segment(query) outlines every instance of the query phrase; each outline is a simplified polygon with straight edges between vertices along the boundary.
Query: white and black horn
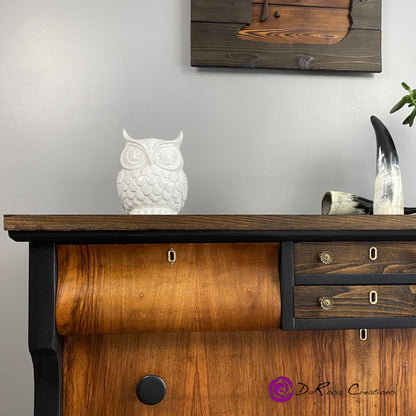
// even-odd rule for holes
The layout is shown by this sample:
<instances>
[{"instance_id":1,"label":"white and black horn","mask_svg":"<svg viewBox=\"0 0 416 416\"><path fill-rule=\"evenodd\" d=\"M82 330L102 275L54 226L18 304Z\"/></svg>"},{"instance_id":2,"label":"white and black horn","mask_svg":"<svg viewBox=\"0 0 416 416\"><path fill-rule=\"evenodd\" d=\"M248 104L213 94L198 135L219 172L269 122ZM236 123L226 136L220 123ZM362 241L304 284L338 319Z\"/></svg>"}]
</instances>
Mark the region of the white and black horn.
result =
<instances>
[{"instance_id":1,"label":"white and black horn","mask_svg":"<svg viewBox=\"0 0 416 416\"><path fill-rule=\"evenodd\" d=\"M322 199L321 211L323 215L385 214L411 214L416 213L416 208L412 207L404 207L401 174L397 152L392 138L388 130L382 122L373 115L370 119L375 132L377 145L376 172L374 191L374 202L368 199L346 192L332 191L326 192Z\"/></svg>"},{"instance_id":2,"label":"white and black horn","mask_svg":"<svg viewBox=\"0 0 416 416\"><path fill-rule=\"evenodd\" d=\"M374 199L373 214L403 214L404 212L402 182L398 155L392 138L388 130L382 122L376 117L372 115L371 120L376 136L377 144L377 159L376 174L374 192Z\"/></svg>"},{"instance_id":3,"label":"white and black horn","mask_svg":"<svg viewBox=\"0 0 416 416\"><path fill-rule=\"evenodd\" d=\"M363 197L346 192L336 191L327 191L322 198L321 211L323 215L352 215L373 214L373 201ZM404 214L412 214L416 213L416 207L404 207Z\"/></svg>"}]
</instances>

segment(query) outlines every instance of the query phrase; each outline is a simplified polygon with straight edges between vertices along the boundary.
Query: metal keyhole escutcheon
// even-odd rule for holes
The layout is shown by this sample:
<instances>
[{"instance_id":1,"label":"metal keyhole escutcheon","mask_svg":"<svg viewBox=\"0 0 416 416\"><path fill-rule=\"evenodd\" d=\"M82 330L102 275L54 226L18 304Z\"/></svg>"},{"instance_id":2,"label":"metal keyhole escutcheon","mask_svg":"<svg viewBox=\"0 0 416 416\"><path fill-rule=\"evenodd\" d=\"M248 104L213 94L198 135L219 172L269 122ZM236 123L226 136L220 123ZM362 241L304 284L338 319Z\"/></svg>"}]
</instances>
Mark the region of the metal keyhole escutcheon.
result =
<instances>
[{"instance_id":1,"label":"metal keyhole escutcheon","mask_svg":"<svg viewBox=\"0 0 416 416\"><path fill-rule=\"evenodd\" d=\"M176 251L172 248L170 248L167 254L168 261L171 265L175 264L176 260Z\"/></svg>"}]
</instances>

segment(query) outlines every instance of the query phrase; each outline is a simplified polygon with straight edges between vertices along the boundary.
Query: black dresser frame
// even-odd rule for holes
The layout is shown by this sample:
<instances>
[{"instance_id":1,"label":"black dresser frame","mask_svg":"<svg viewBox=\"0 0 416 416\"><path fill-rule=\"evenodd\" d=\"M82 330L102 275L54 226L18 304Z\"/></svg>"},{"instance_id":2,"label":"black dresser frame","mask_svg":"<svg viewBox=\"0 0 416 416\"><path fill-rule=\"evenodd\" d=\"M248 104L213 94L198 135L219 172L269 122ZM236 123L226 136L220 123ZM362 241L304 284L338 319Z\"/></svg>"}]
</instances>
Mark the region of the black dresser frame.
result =
<instances>
[{"instance_id":1,"label":"black dresser frame","mask_svg":"<svg viewBox=\"0 0 416 416\"><path fill-rule=\"evenodd\" d=\"M29 241L29 348L32 358L34 370L35 390L34 416L62 416L62 355L63 339L56 331L55 312L57 277L56 246L62 244L87 244L182 243L228 242L232 243L251 242L281 242L279 260L282 305L281 318L281 330L306 330L416 327L416 317L301 319L295 319L294 314L293 299L294 285L303 284L416 284L416 274L396 275L377 274L367 275L331 275L330 283L325 275L314 275L313 283L303 275L295 276L293 247L294 243L302 241L416 241L416 230L352 230L340 231L324 230L240 231L167 230L151 230L147 231L9 231L9 235L14 241Z\"/></svg>"}]
</instances>

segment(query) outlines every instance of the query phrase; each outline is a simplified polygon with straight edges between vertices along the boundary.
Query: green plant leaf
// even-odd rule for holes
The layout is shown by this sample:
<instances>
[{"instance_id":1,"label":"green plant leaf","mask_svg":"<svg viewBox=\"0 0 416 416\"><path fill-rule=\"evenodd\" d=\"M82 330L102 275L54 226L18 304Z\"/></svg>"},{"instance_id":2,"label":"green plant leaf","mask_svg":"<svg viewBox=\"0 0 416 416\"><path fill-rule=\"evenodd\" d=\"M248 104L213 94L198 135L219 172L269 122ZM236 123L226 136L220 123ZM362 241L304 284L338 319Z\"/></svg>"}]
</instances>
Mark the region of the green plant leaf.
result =
<instances>
[{"instance_id":1,"label":"green plant leaf","mask_svg":"<svg viewBox=\"0 0 416 416\"><path fill-rule=\"evenodd\" d=\"M416 107L409 116L403 121L403 125L404 125L408 124L410 128L413 125L415 117L416 117Z\"/></svg>"},{"instance_id":2,"label":"green plant leaf","mask_svg":"<svg viewBox=\"0 0 416 416\"><path fill-rule=\"evenodd\" d=\"M411 100L409 95L406 95L408 96L404 96L390 111L390 113L393 113L399 110L406 104L412 105L411 104Z\"/></svg>"},{"instance_id":3,"label":"green plant leaf","mask_svg":"<svg viewBox=\"0 0 416 416\"><path fill-rule=\"evenodd\" d=\"M401 83L401 84L403 88L410 92L411 92L411 88L404 82Z\"/></svg>"},{"instance_id":4,"label":"green plant leaf","mask_svg":"<svg viewBox=\"0 0 416 416\"><path fill-rule=\"evenodd\" d=\"M410 128L414 123L416 116L416 89L412 90L408 84L403 81L401 84L403 88L409 92L407 95L403 96L399 102L389 110L391 114L403 108L406 104L408 108L413 107L413 111L407 116L403 122L403 125L409 125Z\"/></svg>"}]
</instances>

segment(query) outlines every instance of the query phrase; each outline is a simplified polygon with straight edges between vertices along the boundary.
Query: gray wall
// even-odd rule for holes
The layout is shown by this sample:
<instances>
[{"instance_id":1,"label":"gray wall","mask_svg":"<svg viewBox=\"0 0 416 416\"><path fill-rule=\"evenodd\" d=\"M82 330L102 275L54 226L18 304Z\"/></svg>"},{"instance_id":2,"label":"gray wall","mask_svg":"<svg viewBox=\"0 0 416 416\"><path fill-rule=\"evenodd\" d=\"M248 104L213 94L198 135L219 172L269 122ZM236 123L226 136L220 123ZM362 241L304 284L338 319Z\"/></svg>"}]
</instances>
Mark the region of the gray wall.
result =
<instances>
[{"instance_id":1,"label":"gray wall","mask_svg":"<svg viewBox=\"0 0 416 416\"><path fill-rule=\"evenodd\" d=\"M48 0L0 0L0 213L43 214L123 213L114 186L119 166L119 156L123 145L121 133L125 127L133 137L174 138L182 128L184 135L183 153L190 186L188 199L183 214L281 213L320 214L320 198L326 190L335 189L372 197L375 167L375 138L368 118L374 113L386 123L395 139L401 161L406 205L416 205L416 186L412 183L416 173L416 131L400 125L407 112L389 116L388 110L402 95L401 80L416 86L416 56L412 39L416 4L415 0L383 1L383 72L377 75L297 72L265 70L196 69L190 67L190 0L126 1L71 0L60 2ZM32 369L27 347L27 245L10 241L4 232L0 236L0 415L32 415L33 395Z\"/></svg>"}]
</instances>

